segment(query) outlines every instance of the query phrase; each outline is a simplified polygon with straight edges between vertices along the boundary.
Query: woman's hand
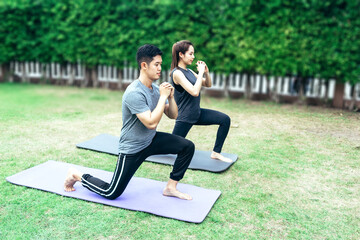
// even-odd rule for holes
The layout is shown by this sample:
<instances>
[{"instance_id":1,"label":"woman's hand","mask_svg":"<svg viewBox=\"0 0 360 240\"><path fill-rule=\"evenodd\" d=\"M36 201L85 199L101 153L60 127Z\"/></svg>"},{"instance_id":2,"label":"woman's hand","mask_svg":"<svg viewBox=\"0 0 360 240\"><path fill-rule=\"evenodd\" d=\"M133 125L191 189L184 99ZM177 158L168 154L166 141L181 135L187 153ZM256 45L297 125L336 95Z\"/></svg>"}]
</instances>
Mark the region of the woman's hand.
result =
<instances>
[{"instance_id":1,"label":"woman's hand","mask_svg":"<svg viewBox=\"0 0 360 240\"><path fill-rule=\"evenodd\" d=\"M206 63L204 62L203 62L205 65L205 69L204 73L209 73L209 70Z\"/></svg>"},{"instance_id":2,"label":"woman's hand","mask_svg":"<svg viewBox=\"0 0 360 240\"><path fill-rule=\"evenodd\" d=\"M201 61L197 61L197 64L196 62L198 72L202 74L206 72L207 67L205 63L206 62Z\"/></svg>"}]
</instances>

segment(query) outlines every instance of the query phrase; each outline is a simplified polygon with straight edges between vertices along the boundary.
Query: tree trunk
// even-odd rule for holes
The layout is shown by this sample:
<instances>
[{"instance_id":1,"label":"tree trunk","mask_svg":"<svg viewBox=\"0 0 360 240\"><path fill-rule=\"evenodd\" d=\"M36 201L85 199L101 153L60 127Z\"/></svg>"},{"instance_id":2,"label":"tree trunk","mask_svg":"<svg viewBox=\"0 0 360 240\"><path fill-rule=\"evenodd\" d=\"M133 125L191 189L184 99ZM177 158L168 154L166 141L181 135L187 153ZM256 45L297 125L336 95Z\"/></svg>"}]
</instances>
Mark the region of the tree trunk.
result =
<instances>
[{"instance_id":1,"label":"tree trunk","mask_svg":"<svg viewBox=\"0 0 360 240\"><path fill-rule=\"evenodd\" d=\"M325 90L324 103L327 107L328 103L329 97L329 80L325 80L325 85L324 83L325 87Z\"/></svg>"},{"instance_id":2,"label":"tree trunk","mask_svg":"<svg viewBox=\"0 0 360 240\"><path fill-rule=\"evenodd\" d=\"M259 86L259 94L261 95L262 94L263 82L264 76L262 75L260 75ZM255 77L255 82L257 78L258 77Z\"/></svg>"},{"instance_id":3,"label":"tree trunk","mask_svg":"<svg viewBox=\"0 0 360 240\"><path fill-rule=\"evenodd\" d=\"M64 73L64 64L60 64L60 75L58 83L58 85L63 81L65 80L63 79Z\"/></svg>"},{"instance_id":4,"label":"tree trunk","mask_svg":"<svg viewBox=\"0 0 360 240\"><path fill-rule=\"evenodd\" d=\"M15 73L14 69L15 67L13 62L13 64L9 63L10 64L5 64L5 68L2 69L4 70L3 74L5 81L8 80L11 84L14 80L14 71Z\"/></svg>"},{"instance_id":5,"label":"tree trunk","mask_svg":"<svg viewBox=\"0 0 360 240\"><path fill-rule=\"evenodd\" d=\"M268 75L265 75L264 77L267 84L266 89L266 93L265 93L267 97L267 99L270 99L271 97L270 81L270 79Z\"/></svg>"},{"instance_id":6,"label":"tree trunk","mask_svg":"<svg viewBox=\"0 0 360 240\"><path fill-rule=\"evenodd\" d=\"M26 82L26 75L25 62L22 62L21 65L21 82L24 83Z\"/></svg>"},{"instance_id":7,"label":"tree trunk","mask_svg":"<svg viewBox=\"0 0 360 240\"><path fill-rule=\"evenodd\" d=\"M120 91L122 88L122 80L123 76L122 78L122 72L120 68L116 68L118 69L117 73L118 83L117 87Z\"/></svg>"},{"instance_id":8,"label":"tree trunk","mask_svg":"<svg viewBox=\"0 0 360 240\"><path fill-rule=\"evenodd\" d=\"M319 85L318 90L318 94L317 94L319 98L321 96L321 92L322 84L323 80L321 79L319 79Z\"/></svg>"},{"instance_id":9,"label":"tree trunk","mask_svg":"<svg viewBox=\"0 0 360 240\"><path fill-rule=\"evenodd\" d=\"M303 105L305 101L304 92L304 82L305 78L300 76L298 78L298 104Z\"/></svg>"},{"instance_id":10,"label":"tree trunk","mask_svg":"<svg viewBox=\"0 0 360 240\"><path fill-rule=\"evenodd\" d=\"M53 74L52 67L52 63L49 63L48 67L49 65L49 81L51 84L55 84L53 82Z\"/></svg>"},{"instance_id":11,"label":"tree trunk","mask_svg":"<svg viewBox=\"0 0 360 240\"><path fill-rule=\"evenodd\" d=\"M229 97L229 91L230 79L230 75L226 76L225 77L224 82L225 80L224 95L225 97Z\"/></svg>"},{"instance_id":12,"label":"tree trunk","mask_svg":"<svg viewBox=\"0 0 360 240\"><path fill-rule=\"evenodd\" d=\"M91 70L91 77L92 81L92 85L95 89L98 85L98 81L97 76L96 66L94 66Z\"/></svg>"},{"instance_id":13,"label":"tree trunk","mask_svg":"<svg viewBox=\"0 0 360 240\"><path fill-rule=\"evenodd\" d=\"M84 87L88 87L91 76L91 71L92 70L88 69L89 68L85 66L84 69L84 78L82 82L82 85L80 86Z\"/></svg>"},{"instance_id":14,"label":"tree trunk","mask_svg":"<svg viewBox=\"0 0 360 240\"><path fill-rule=\"evenodd\" d=\"M6 81L13 82L13 75L11 71L10 64L6 63L5 64L1 64L0 66L1 70L0 68L1 75L0 78L0 82L4 82Z\"/></svg>"},{"instance_id":15,"label":"tree trunk","mask_svg":"<svg viewBox=\"0 0 360 240\"><path fill-rule=\"evenodd\" d=\"M351 97L352 95L351 100L349 106L348 105L348 110L353 111L355 107L356 99L356 97L355 84L352 84L351 89Z\"/></svg>"},{"instance_id":16,"label":"tree trunk","mask_svg":"<svg viewBox=\"0 0 360 240\"><path fill-rule=\"evenodd\" d=\"M344 83L338 82L336 82L335 88L335 92L333 100L333 107L338 108L343 108L344 99Z\"/></svg>"},{"instance_id":17,"label":"tree trunk","mask_svg":"<svg viewBox=\"0 0 360 240\"><path fill-rule=\"evenodd\" d=\"M70 69L69 78L68 85L72 86L74 84L75 72L74 64L70 63Z\"/></svg>"},{"instance_id":18,"label":"tree trunk","mask_svg":"<svg viewBox=\"0 0 360 240\"><path fill-rule=\"evenodd\" d=\"M273 97L271 97L274 102L279 103L279 93L278 95L279 91L278 86L279 77L277 76L276 75L274 84L275 88L275 91L273 91L272 96Z\"/></svg>"},{"instance_id":19,"label":"tree trunk","mask_svg":"<svg viewBox=\"0 0 360 240\"><path fill-rule=\"evenodd\" d=\"M245 95L247 99L251 99L252 98L251 83L251 79L249 78L253 77L249 74L245 74L247 75L247 79L245 89Z\"/></svg>"},{"instance_id":20,"label":"tree trunk","mask_svg":"<svg viewBox=\"0 0 360 240\"><path fill-rule=\"evenodd\" d=\"M39 63L40 73L40 83L43 84L47 81L45 81L46 77L46 64L43 64Z\"/></svg>"}]
</instances>

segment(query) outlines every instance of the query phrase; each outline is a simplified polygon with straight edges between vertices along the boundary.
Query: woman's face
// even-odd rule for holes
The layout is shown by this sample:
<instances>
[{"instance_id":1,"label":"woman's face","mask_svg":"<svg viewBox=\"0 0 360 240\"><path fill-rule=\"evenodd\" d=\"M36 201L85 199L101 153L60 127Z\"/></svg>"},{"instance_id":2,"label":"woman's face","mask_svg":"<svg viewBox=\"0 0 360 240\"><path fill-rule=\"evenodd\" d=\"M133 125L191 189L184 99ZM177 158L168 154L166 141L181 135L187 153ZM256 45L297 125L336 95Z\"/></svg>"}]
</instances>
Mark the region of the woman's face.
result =
<instances>
[{"instance_id":1,"label":"woman's face","mask_svg":"<svg viewBox=\"0 0 360 240\"><path fill-rule=\"evenodd\" d=\"M185 53L185 54L180 53L180 57L183 62L187 65L191 65L195 57L194 53L194 49L192 45L190 45L188 49Z\"/></svg>"}]
</instances>

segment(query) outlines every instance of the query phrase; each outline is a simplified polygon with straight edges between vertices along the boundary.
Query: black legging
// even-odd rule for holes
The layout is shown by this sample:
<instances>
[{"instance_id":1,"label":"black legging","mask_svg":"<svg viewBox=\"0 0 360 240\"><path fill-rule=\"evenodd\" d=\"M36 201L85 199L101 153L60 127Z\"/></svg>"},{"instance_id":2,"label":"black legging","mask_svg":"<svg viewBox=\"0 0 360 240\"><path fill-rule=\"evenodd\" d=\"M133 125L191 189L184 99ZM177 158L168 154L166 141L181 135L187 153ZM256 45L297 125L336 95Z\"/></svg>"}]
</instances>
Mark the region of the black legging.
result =
<instances>
[{"instance_id":1,"label":"black legging","mask_svg":"<svg viewBox=\"0 0 360 240\"><path fill-rule=\"evenodd\" d=\"M179 121L176 122L173 132L173 134L180 136L185 138L188 133L193 125L219 125L216 138L215 144L213 150L214 152L221 153L221 151L229 130L231 121L229 116L223 113L209 109L205 109L201 108L200 116L197 122L193 124Z\"/></svg>"},{"instance_id":2,"label":"black legging","mask_svg":"<svg viewBox=\"0 0 360 240\"><path fill-rule=\"evenodd\" d=\"M119 154L117 165L110 183L105 182L102 180L87 174L83 174L82 181L83 186L96 193L108 199L114 199L120 196L123 192L136 171L148 156L160 154L178 154L174 164L172 172L170 174L170 178L173 180L178 181L182 179L192 159L195 149L194 144L190 141L178 136L167 133L157 132L150 145L143 150L135 154Z\"/></svg>"}]
</instances>

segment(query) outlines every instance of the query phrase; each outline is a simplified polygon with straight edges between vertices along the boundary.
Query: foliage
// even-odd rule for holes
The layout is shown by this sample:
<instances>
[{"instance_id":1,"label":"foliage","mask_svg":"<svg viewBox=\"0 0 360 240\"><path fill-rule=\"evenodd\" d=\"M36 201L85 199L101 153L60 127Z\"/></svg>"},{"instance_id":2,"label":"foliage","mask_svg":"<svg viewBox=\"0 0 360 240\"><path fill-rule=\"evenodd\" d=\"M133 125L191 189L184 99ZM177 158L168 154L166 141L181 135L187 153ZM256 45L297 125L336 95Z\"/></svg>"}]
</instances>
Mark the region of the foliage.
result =
<instances>
[{"instance_id":1,"label":"foliage","mask_svg":"<svg viewBox=\"0 0 360 240\"><path fill-rule=\"evenodd\" d=\"M265 75L282 76L292 73L302 77L316 76L327 79L334 78L343 81L359 82L360 70L360 0L276 0L272 1L260 0L210 0L194 1L186 0L176 1L160 0L154 1L142 0L138 1L58 0L18 0L14 1L0 0L0 13L2 17L0 24L0 63L12 61L71 62L75 62L79 60L89 66L103 64L121 66L125 59L135 66L135 54L138 47L146 42L158 45L163 51L164 66L170 66L172 44L182 39L189 39L194 43L197 58L205 60L212 71L229 73L233 72L260 73Z\"/></svg>"}]
</instances>

